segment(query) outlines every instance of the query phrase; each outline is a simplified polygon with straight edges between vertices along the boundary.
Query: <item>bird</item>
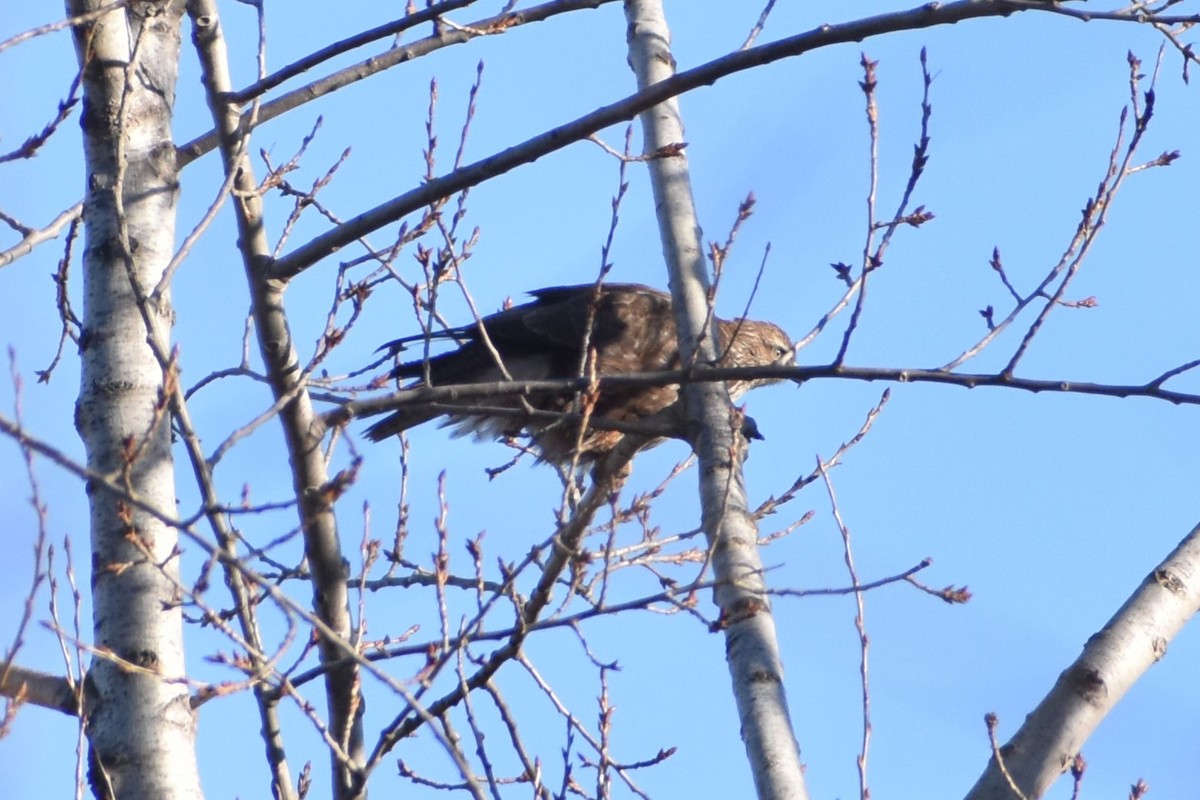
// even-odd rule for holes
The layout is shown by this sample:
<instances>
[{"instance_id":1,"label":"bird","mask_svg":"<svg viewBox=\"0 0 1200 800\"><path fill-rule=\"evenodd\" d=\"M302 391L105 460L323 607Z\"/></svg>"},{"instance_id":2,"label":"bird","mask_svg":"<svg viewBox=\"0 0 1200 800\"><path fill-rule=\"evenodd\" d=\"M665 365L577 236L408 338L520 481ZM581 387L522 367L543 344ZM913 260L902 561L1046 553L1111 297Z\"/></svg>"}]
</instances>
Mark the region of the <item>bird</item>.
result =
<instances>
[{"instance_id":1,"label":"bird","mask_svg":"<svg viewBox=\"0 0 1200 800\"><path fill-rule=\"evenodd\" d=\"M457 342L457 348L428 358L401 363L389 372L391 378L410 381L405 388L490 383L509 379L520 381L567 379L593 373L602 376L680 369L681 361L670 295L641 284L615 283L547 287L530 291L533 301L507 308L468 325L393 340L378 348L396 357L411 344L427 340ZM529 395L468 399L401 408L365 430L368 438L378 442L443 415L457 436L472 433L481 438L512 437L524 431L532 436L541 460L559 464L593 462L613 450L625 434L618 431L590 427L580 436L578 417L548 419L520 414L526 410L579 413L578 395L572 391ZM793 365L795 347L783 329L773 323L744 319L716 319L718 363L719 367ZM618 422L638 422L672 406L680 397L680 386L672 385L604 387L595 395L590 418ZM773 377L727 381L729 395L734 401L751 388L779 381ZM585 369L585 346L594 352L594 366ZM646 448L662 439L647 441Z\"/></svg>"}]
</instances>

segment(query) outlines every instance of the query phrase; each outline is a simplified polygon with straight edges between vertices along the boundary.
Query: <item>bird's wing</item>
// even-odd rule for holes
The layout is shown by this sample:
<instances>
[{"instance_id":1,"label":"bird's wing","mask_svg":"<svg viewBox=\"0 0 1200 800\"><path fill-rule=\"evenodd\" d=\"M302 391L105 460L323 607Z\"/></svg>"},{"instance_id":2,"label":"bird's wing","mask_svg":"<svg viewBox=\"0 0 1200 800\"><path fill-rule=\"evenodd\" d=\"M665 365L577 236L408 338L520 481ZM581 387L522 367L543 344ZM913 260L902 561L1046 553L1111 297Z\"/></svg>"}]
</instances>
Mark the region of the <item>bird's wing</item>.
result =
<instances>
[{"instance_id":1,"label":"bird's wing","mask_svg":"<svg viewBox=\"0 0 1200 800\"><path fill-rule=\"evenodd\" d=\"M535 301L485 316L481 321L493 341L517 344L531 344L535 339L548 346L579 349L586 331L588 307L595 295L595 284L581 284L540 288L528 291ZM669 295L647 286L628 283L603 284L598 313L592 339L611 340L620 334L619 325L613 312L614 304L635 295L646 295L661 303L669 305ZM478 322L460 326L406 336L384 343L375 351L396 355L417 342L454 340L460 344L481 340Z\"/></svg>"},{"instance_id":2,"label":"bird's wing","mask_svg":"<svg viewBox=\"0 0 1200 800\"><path fill-rule=\"evenodd\" d=\"M591 344L602 347L623 339L635 317L644 316L647 309L670 310L670 297L664 293L641 284L604 284L598 294L594 283L570 286L549 287L529 292L536 298L522 320L524 327L544 345L579 352L586 338Z\"/></svg>"}]
</instances>

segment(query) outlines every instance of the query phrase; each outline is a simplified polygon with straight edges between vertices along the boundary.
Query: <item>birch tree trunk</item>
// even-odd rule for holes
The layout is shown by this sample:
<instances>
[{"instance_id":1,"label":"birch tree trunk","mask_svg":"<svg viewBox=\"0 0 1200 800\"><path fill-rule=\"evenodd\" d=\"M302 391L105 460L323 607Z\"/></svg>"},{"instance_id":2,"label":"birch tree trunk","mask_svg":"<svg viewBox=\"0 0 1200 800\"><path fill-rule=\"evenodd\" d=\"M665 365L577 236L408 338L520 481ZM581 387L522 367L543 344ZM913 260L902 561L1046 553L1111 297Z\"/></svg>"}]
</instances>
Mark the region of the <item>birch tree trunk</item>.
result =
<instances>
[{"instance_id":1,"label":"birch tree trunk","mask_svg":"<svg viewBox=\"0 0 1200 800\"><path fill-rule=\"evenodd\" d=\"M94 483L89 487L94 640L102 655L94 659L86 683L86 721L91 747L89 778L97 798L201 798L195 751L196 728L186 683L170 681L185 676L181 613L178 603L177 531L159 519L175 517L174 478L166 383L173 370L168 359L172 311L168 292L149 299L173 253L177 190L175 151L170 131L179 54L183 0L130 4L75 29L75 42L83 73L83 140L87 172L84 220L82 375L75 420L86 449L88 468L122 483L130 496L159 513L154 515ZM102 6L100 0L68 0L67 14L78 15Z\"/></svg>"},{"instance_id":2,"label":"birch tree trunk","mask_svg":"<svg viewBox=\"0 0 1200 800\"><path fill-rule=\"evenodd\" d=\"M1004 768L993 755L980 779L967 795L967 800L1007 800L1018 797L1015 786L1028 798L1040 798L1061 775L1068 770L1087 739L1143 673L1166 654L1167 645L1200 608L1200 524L1185 537L1170 555L1145 577L1137 589L1099 632L1089 639L1078 659L1062 672L1049 693L1026 718L1017 733L1000 750Z\"/></svg>"},{"instance_id":3,"label":"birch tree trunk","mask_svg":"<svg viewBox=\"0 0 1200 800\"><path fill-rule=\"evenodd\" d=\"M716 585L715 596L726 639L726 653L744 742L759 799L794 800L807 797L798 747L789 718L775 628L762 577L762 564L757 552L757 527L748 513L741 462L745 447L725 386L717 381L686 384L683 393L699 468L703 528L709 543ZM714 364L717 357L701 232L696 215L686 155L673 147L686 141L677 102L673 98L641 113L645 154L668 154L648 162L663 248L669 274L683 364ZM674 75L669 32L660 0L625 0L630 59L640 90Z\"/></svg>"}]
</instances>

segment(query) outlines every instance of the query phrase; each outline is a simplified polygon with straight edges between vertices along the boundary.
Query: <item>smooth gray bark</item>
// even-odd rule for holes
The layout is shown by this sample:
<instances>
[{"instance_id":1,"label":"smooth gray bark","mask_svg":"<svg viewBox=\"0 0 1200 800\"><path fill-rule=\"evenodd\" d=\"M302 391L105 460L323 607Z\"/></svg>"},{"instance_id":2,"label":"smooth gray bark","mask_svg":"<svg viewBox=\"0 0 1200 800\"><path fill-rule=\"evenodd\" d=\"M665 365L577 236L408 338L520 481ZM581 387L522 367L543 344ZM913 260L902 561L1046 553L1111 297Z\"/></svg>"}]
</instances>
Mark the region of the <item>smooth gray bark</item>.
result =
<instances>
[{"instance_id":1,"label":"smooth gray bark","mask_svg":"<svg viewBox=\"0 0 1200 800\"><path fill-rule=\"evenodd\" d=\"M227 100L233 90L228 55L215 0L188 0L187 8L194 27L194 39L201 62L206 93L215 124L221 135L221 151L227 175L234 175L233 200L239 235L239 249L246 275L256 336L282 426L312 584L314 612L334 635L321 635L318 644L322 664L331 665L325 678L329 733L338 747L331 750L332 797L344 800L366 796L362 716L364 708L360 688L358 663L346 656L356 656L346 580L348 571L338 533L325 456L320 445L326 429L313 409L289 326L285 302L286 281L269 277L271 261L261 201L245 141L238 131L239 109ZM273 789L278 797L289 790L277 775Z\"/></svg>"},{"instance_id":2,"label":"smooth gray bark","mask_svg":"<svg viewBox=\"0 0 1200 800\"><path fill-rule=\"evenodd\" d=\"M726 640L726 652L741 729L758 797L773 800L807 798L799 750L789 718L775 627L762 576L755 523L748 512L741 463L745 447L724 383L691 383L683 391L699 466L702 524L711 548L712 567L717 583L715 595ZM686 156L680 151L648 162L663 248L669 274L684 363L701 365L717 361L703 244L694 205ZM640 90L674 75L669 32L660 0L626 0L630 59ZM665 153L686 140L677 102L672 98L641 114L645 153Z\"/></svg>"}]
</instances>

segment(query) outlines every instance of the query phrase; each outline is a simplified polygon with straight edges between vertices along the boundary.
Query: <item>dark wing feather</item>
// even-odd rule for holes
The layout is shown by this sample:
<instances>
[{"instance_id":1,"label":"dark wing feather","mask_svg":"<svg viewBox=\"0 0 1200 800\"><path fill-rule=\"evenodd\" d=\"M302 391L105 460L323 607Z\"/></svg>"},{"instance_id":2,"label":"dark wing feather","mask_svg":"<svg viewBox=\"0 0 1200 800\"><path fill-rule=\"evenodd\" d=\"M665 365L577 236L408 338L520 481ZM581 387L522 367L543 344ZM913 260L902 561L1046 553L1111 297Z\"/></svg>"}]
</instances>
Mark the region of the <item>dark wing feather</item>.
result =
<instances>
[{"instance_id":1,"label":"dark wing feather","mask_svg":"<svg viewBox=\"0 0 1200 800\"><path fill-rule=\"evenodd\" d=\"M536 301L526 306L529 310L523 321L528 332L538 337L540 342L546 346L566 348L579 356L586 337L591 345L602 348L625 337L631 320L630 310L642 314L651 309L656 313L670 310L670 297L663 293L642 284L604 284L597 296L595 284L550 287L529 291ZM591 333L589 337L589 311L594 304L594 311L591 317Z\"/></svg>"},{"instance_id":2,"label":"dark wing feather","mask_svg":"<svg viewBox=\"0 0 1200 800\"><path fill-rule=\"evenodd\" d=\"M530 292L535 301L492 314L481 320L488 338L500 354L510 374L517 378L535 379L576 375L595 294L594 284L542 288ZM658 327L661 322L651 322L645 317L670 317L670 298L662 292L637 284L612 284L603 287L591 319L590 344L601 350L600 372L632 372L647 368L634 363L605 363L605 354L610 348L614 355L628 342L631 322L641 323L636 338L644 338L644 327ZM500 373L476 323L431 333L430 340L458 340L459 349L429 358L430 376L435 384L468 383L499 379ZM398 365L392 375L399 378L422 378L425 373L423 358ZM398 339L383 346L395 354L407 345L424 340L423 334Z\"/></svg>"}]
</instances>

